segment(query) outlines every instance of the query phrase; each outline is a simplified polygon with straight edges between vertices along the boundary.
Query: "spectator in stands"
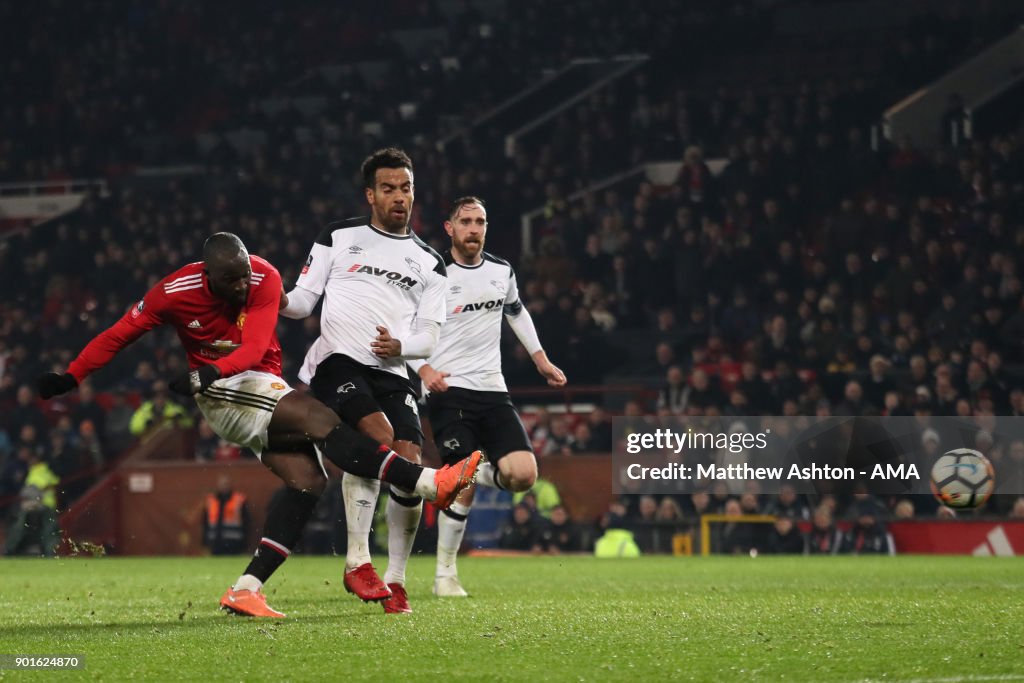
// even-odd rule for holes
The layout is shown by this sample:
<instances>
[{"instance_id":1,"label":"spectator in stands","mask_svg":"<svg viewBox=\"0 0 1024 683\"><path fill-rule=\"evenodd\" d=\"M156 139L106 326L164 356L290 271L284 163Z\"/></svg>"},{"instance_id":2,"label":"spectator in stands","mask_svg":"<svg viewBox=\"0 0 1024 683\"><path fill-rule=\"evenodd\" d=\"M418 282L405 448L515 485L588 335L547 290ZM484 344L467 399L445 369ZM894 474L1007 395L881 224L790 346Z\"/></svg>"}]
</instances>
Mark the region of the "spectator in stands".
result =
<instances>
[{"instance_id":1,"label":"spectator in stands","mask_svg":"<svg viewBox=\"0 0 1024 683\"><path fill-rule=\"evenodd\" d=\"M543 454L546 450L551 428L551 415L545 408L539 408L536 413L532 424L529 429L529 435L532 447L535 453Z\"/></svg>"},{"instance_id":2,"label":"spectator in stands","mask_svg":"<svg viewBox=\"0 0 1024 683\"><path fill-rule=\"evenodd\" d=\"M686 409L691 389L686 382L681 368L677 364L668 368L666 376L666 383L659 392L657 402L657 409L665 409L674 414L683 414Z\"/></svg>"},{"instance_id":3,"label":"spectator in stands","mask_svg":"<svg viewBox=\"0 0 1024 683\"><path fill-rule=\"evenodd\" d=\"M751 523L739 521L728 521L720 524L719 543L720 552L727 554L745 554L755 547L755 540ZM724 514L730 517L739 517L744 513L739 501L735 499L729 499L725 506Z\"/></svg>"},{"instance_id":4,"label":"spectator in stands","mask_svg":"<svg viewBox=\"0 0 1024 683\"><path fill-rule=\"evenodd\" d=\"M521 502L526 503L533 513L544 518L549 518L552 509L561 503L561 497L555 484L551 481L543 477L543 465L539 464L539 474L533 486L528 491L515 493L512 501L516 504Z\"/></svg>"},{"instance_id":5,"label":"spectator in stands","mask_svg":"<svg viewBox=\"0 0 1024 683\"><path fill-rule=\"evenodd\" d=\"M46 434L48 424L45 416L36 403L36 397L31 387L24 385L17 389L16 404L4 417L7 427L13 434L21 431L23 427L28 425L33 428L35 437L41 437Z\"/></svg>"},{"instance_id":6,"label":"spectator in stands","mask_svg":"<svg viewBox=\"0 0 1024 683\"><path fill-rule=\"evenodd\" d=\"M849 554L869 554L873 553L892 554L893 551L884 520L887 515L887 510L883 502L868 492L865 484L857 484L849 514L853 526L843 536L839 552Z\"/></svg>"},{"instance_id":7,"label":"spectator in stands","mask_svg":"<svg viewBox=\"0 0 1024 683\"><path fill-rule=\"evenodd\" d=\"M717 378L711 378L705 370L695 369L690 375L690 390L686 406L691 406L703 410L712 407L724 406L726 402L724 397L719 388Z\"/></svg>"},{"instance_id":8,"label":"spectator in stands","mask_svg":"<svg viewBox=\"0 0 1024 683\"><path fill-rule=\"evenodd\" d=\"M603 535L596 540L594 549L595 557L605 558L639 557L642 553L635 540L632 532L628 530L623 514L624 510L620 505L613 503L602 518L600 526L603 531Z\"/></svg>"},{"instance_id":9,"label":"spectator in stands","mask_svg":"<svg viewBox=\"0 0 1024 683\"><path fill-rule=\"evenodd\" d=\"M107 429L105 446L111 455L119 454L127 448L134 439L130 430L131 419L134 413L122 393L114 393L111 398L111 409L106 415L106 429Z\"/></svg>"},{"instance_id":10,"label":"spectator in stands","mask_svg":"<svg viewBox=\"0 0 1024 683\"><path fill-rule=\"evenodd\" d=\"M208 494L205 503L203 522L203 544L214 555L230 555L242 553L246 550L250 521L250 514L246 495L234 489L232 479L227 475L219 475L215 492Z\"/></svg>"},{"instance_id":11,"label":"spectator in stands","mask_svg":"<svg viewBox=\"0 0 1024 683\"><path fill-rule=\"evenodd\" d=\"M890 375L891 364L882 354L875 354L869 361L870 372L864 383L863 394L865 402L871 405L879 407L886 405L885 398L886 394L895 390L896 386Z\"/></svg>"},{"instance_id":12,"label":"spectator in stands","mask_svg":"<svg viewBox=\"0 0 1024 683\"><path fill-rule=\"evenodd\" d=\"M788 516L781 516L774 522L771 530L768 535L763 547L763 552L771 554L804 554L806 550L806 540L797 527L794 519Z\"/></svg>"},{"instance_id":13,"label":"spectator in stands","mask_svg":"<svg viewBox=\"0 0 1024 683\"><path fill-rule=\"evenodd\" d=\"M798 520L810 520L810 510L797 493L793 485L785 483L780 486L778 496L766 505L766 514L775 515L781 517L788 517Z\"/></svg>"},{"instance_id":14,"label":"spectator in stands","mask_svg":"<svg viewBox=\"0 0 1024 683\"><path fill-rule=\"evenodd\" d=\"M1011 519L1024 519L1024 496L1015 499L1008 516Z\"/></svg>"},{"instance_id":15,"label":"spectator in stands","mask_svg":"<svg viewBox=\"0 0 1024 683\"><path fill-rule=\"evenodd\" d=\"M587 417L587 422L590 428L591 435L595 451L604 453L611 452L612 448L612 429L611 420L606 410L600 407L595 407Z\"/></svg>"},{"instance_id":16,"label":"spectator in stands","mask_svg":"<svg viewBox=\"0 0 1024 683\"><path fill-rule=\"evenodd\" d=\"M131 434L137 437L149 432L158 427L166 425L176 427L189 427L193 424L193 420L184 407L169 398L167 383L160 381L153 384L150 399L144 402L133 415L130 426Z\"/></svg>"},{"instance_id":17,"label":"spectator in stands","mask_svg":"<svg viewBox=\"0 0 1024 683\"><path fill-rule=\"evenodd\" d=\"M895 506L893 511L893 515L896 520L904 520L913 519L915 514L914 504L912 500L905 498L898 501Z\"/></svg>"},{"instance_id":18,"label":"spectator in stands","mask_svg":"<svg viewBox=\"0 0 1024 683\"><path fill-rule=\"evenodd\" d=\"M679 505L673 498L666 496L659 502L655 518L657 522L664 524L679 524L684 521L684 517Z\"/></svg>"},{"instance_id":19,"label":"spectator in stands","mask_svg":"<svg viewBox=\"0 0 1024 683\"><path fill-rule=\"evenodd\" d=\"M563 416L557 415L551 417L551 429L545 441L543 450L540 452L540 456L561 455L571 455L574 439L572 434L569 429L567 419Z\"/></svg>"},{"instance_id":20,"label":"spectator in stands","mask_svg":"<svg viewBox=\"0 0 1024 683\"><path fill-rule=\"evenodd\" d=\"M499 548L510 550L538 552L542 550L537 521L529 508L525 504L521 503L514 506L511 518L502 528L499 541Z\"/></svg>"},{"instance_id":21,"label":"spectator in stands","mask_svg":"<svg viewBox=\"0 0 1024 683\"><path fill-rule=\"evenodd\" d=\"M72 414L74 426L77 430L85 420L90 421L100 441L106 441L106 414L102 407L95 402L95 391L90 382L86 381L79 386L78 395L78 403Z\"/></svg>"},{"instance_id":22,"label":"spectator in stands","mask_svg":"<svg viewBox=\"0 0 1024 683\"><path fill-rule=\"evenodd\" d=\"M762 378L757 365L752 361L744 361L741 367L742 378L736 386L744 395L753 414L764 414L770 412L773 406L773 401L770 387Z\"/></svg>"},{"instance_id":23,"label":"spectator in stands","mask_svg":"<svg viewBox=\"0 0 1024 683\"><path fill-rule=\"evenodd\" d=\"M847 382L843 392L844 400L836 407L835 414L843 416L860 416L865 415L878 414L878 409L864 400L861 384L855 380Z\"/></svg>"},{"instance_id":24,"label":"spectator in stands","mask_svg":"<svg viewBox=\"0 0 1024 683\"><path fill-rule=\"evenodd\" d=\"M555 554L580 551L582 547L580 530L570 517L566 508L562 505L558 505L551 509L551 516L545 525L540 535L540 544L545 552Z\"/></svg>"},{"instance_id":25,"label":"spectator in stands","mask_svg":"<svg viewBox=\"0 0 1024 683\"><path fill-rule=\"evenodd\" d=\"M842 539L842 535L834 524L832 510L824 505L820 505L814 512L812 518L812 527L807 536L807 543L808 553L812 555L819 554L837 554Z\"/></svg>"},{"instance_id":26,"label":"spectator in stands","mask_svg":"<svg viewBox=\"0 0 1024 683\"><path fill-rule=\"evenodd\" d=\"M598 451L597 445L593 436L591 433L589 424L585 421L580 421L577 424L573 433L573 440L571 444L571 452L575 454L578 453L593 453Z\"/></svg>"}]
</instances>

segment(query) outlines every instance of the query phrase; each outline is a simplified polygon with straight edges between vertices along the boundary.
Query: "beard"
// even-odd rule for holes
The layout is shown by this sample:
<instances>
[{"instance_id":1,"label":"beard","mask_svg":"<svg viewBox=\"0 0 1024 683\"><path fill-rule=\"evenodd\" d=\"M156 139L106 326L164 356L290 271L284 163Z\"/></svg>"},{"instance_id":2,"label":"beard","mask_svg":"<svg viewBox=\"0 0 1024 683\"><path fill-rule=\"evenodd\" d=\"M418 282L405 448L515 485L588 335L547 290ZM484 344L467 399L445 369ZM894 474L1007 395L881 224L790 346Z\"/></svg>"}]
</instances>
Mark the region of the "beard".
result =
<instances>
[{"instance_id":1,"label":"beard","mask_svg":"<svg viewBox=\"0 0 1024 683\"><path fill-rule=\"evenodd\" d=\"M411 217L411 211L407 210L400 216L393 213L390 208L377 218L381 228L390 233L394 233L398 234L405 233Z\"/></svg>"},{"instance_id":2,"label":"beard","mask_svg":"<svg viewBox=\"0 0 1024 683\"><path fill-rule=\"evenodd\" d=\"M453 239L453 246L456 251L465 258L475 258L483 251L485 239L482 237L475 241L468 241L464 239Z\"/></svg>"}]
</instances>

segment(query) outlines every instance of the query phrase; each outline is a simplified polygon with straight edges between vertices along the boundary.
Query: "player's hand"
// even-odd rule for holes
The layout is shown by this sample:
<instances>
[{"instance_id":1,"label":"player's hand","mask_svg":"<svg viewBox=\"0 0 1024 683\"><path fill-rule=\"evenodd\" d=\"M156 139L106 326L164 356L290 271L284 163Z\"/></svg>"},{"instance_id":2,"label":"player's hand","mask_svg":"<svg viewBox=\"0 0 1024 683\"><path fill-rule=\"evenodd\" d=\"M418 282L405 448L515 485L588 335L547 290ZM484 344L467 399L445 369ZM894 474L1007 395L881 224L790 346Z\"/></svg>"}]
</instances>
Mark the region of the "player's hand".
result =
<instances>
[{"instance_id":1,"label":"player's hand","mask_svg":"<svg viewBox=\"0 0 1024 683\"><path fill-rule=\"evenodd\" d=\"M279 309L280 310L287 308L288 302L289 300L283 285L282 284L281 293L280 291Z\"/></svg>"},{"instance_id":2,"label":"player's hand","mask_svg":"<svg viewBox=\"0 0 1024 683\"><path fill-rule=\"evenodd\" d=\"M446 372L438 371L427 364L420 369L419 374L425 386L430 393L441 393L447 390L449 386L445 380L451 374Z\"/></svg>"},{"instance_id":3,"label":"player's hand","mask_svg":"<svg viewBox=\"0 0 1024 683\"><path fill-rule=\"evenodd\" d=\"M536 365L539 373L547 379L548 386L559 387L563 386L568 382L563 371L546 359L541 359Z\"/></svg>"},{"instance_id":4,"label":"player's hand","mask_svg":"<svg viewBox=\"0 0 1024 683\"><path fill-rule=\"evenodd\" d=\"M220 371L215 365L205 365L201 367L183 374L170 382L169 388L176 393L186 396L191 396L202 392L220 377Z\"/></svg>"},{"instance_id":5,"label":"player's hand","mask_svg":"<svg viewBox=\"0 0 1024 683\"><path fill-rule=\"evenodd\" d=\"M376 328L379 334L371 344L371 349L374 354L381 358L396 357L401 356L401 341L397 339L392 338L387 328L383 326L377 326Z\"/></svg>"},{"instance_id":6,"label":"player's hand","mask_svg":"<svg viewBox=\"0 0 1024 683\"><path fill-rule=\"evenodd\" d=\"M46 373L38 378L37 382L37 386L39 394L42 399L49 399L55 396L67 393L78 386L78 382L76 378L69 373L60 374L56 373Z\"/></svg>"}]
</instances>

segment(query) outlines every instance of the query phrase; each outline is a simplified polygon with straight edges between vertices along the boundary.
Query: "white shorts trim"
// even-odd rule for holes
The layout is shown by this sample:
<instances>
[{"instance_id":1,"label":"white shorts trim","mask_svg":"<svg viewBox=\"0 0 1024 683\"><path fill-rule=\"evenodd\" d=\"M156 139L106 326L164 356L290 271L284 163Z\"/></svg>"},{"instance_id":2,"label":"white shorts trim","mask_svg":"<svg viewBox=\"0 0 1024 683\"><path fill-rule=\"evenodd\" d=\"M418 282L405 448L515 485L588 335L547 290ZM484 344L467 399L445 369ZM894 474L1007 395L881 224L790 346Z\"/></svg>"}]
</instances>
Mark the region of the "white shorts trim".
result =
<instances>
[{"instance_id":1,"label":"white shorts trim","mask_svg":"<svg viewBox=\"0 0 1024 683\"><path fill-rule=\"evenodd\" d=\"M249 370L226 378L218 379L203 392L195 397L201 412L211 427L221 438L254 451L259 458L268 444L268 430L274 410L281 399L293 390L283 379L270 373Z\"/></svg>"}]
</instances>

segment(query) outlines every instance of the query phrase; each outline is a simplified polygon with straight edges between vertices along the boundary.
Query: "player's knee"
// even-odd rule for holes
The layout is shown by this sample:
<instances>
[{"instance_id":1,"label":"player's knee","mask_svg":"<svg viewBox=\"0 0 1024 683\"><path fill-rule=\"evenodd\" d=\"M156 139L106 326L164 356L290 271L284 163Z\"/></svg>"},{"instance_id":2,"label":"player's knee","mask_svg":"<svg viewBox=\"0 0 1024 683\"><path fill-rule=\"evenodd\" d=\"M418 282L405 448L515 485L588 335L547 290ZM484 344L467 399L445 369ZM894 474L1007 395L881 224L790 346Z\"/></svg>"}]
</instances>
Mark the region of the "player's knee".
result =
<instances>
[{"instance_id":1,"label":"player's knee","mask_svg":"<svg viewBox=\"0 0 1024 683\"><path fill-rule=\"evenodd\" d=\"M509 490L516 492L529 490L536 482L538 474L536 460L532 453L523 451L510 454L500 461L499 468Z\"/></svg>"}]
</instances>

